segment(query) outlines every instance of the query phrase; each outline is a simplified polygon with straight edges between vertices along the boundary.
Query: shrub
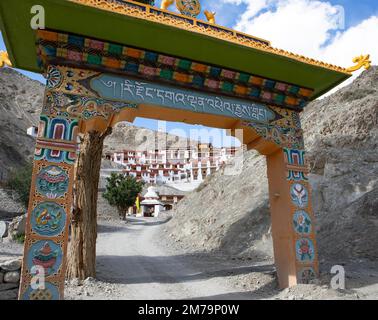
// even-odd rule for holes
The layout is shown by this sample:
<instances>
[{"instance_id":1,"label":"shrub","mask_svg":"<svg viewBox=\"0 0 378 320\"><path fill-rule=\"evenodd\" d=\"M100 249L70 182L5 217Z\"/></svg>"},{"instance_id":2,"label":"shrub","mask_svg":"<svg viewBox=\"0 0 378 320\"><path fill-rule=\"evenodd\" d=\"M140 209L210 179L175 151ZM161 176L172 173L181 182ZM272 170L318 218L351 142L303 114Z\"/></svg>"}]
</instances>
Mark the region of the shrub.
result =
<instances>
[{"instance_id":1,"label":"shrub","mask_svg":"<svg viewBox=\"0 0 378 320\"><path fill-rule=\"evenodd\" d=\"M110 177L107 180L106 190L102 196L109 202L109 204L116 207L120 216L125 219L128 208L134 205L137 197L142 190L143 186L143 182L139 182L133 177L129 176L125 176L121 174L112 173Z\"/></svg>"}]
</instances>

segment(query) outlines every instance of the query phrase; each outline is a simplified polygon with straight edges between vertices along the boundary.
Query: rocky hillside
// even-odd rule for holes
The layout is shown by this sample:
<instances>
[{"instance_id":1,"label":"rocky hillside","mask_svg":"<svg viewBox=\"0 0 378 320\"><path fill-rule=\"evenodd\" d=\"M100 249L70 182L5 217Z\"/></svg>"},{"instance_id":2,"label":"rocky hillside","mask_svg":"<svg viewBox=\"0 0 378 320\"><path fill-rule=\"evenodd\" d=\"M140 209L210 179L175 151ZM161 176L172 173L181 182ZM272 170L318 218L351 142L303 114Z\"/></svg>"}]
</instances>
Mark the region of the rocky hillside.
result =
<instances>
[{"instance_id":1,"label":"rocky hillside","mask_svg":"<svg viewBox=\"0 0 378 320\"><path fill-rule=\"evenodd\" d=\"M44 86L40 82L32 80L26 77L14 70L9 68L0 69L0 177L7 174L10 169L22 165L33 154L34 144L34 139L25 134L28 127L38 124L38 118L42 106Z\"/></svg>"},{"instance_id":2,"label":"rocky hillside","mask_svg":"<svg viewBox=\"0 0 378 320\"><path fill-rule=\"evenodd\" d=\"M11 168L17 167L22 165L33 155L35 140L26 134L27 128L37 125L39 116L43 102L44 87L40 82L32 80L13 69L8 68L0 69L0 174L5 176ZM147 129L139 128L127 123L119 123L114 129L112 135L108 137L105 143L104 152L109 151L116 151L122 149L135 149L133 150L155 149L155 134L160 144L165 144L169 147L176 147L186 145L186 140L173 135L167 135Z\"/></svg>"},{"instance_id":3,"label":"rocky hillside","mask_svg":"<svg viewBox=\"0 0 378 320\"><path fill-rule=\"evenodd\" d=\"M302 124L305 131L305 141L311 168L310 180L313 186L313 201L317 222L318 241L320 258L334 261L340 259L358 258L377 259L378 255L378 161L378 67L374 67L364 73L349 86L324 99L311 103L302 115ZM242 256L257 259L272 258L272 249L265 158L252 151L245 153L243 171L239 176L225 176L219 172L208 179L195 191L180 202L166 230L168 234L189 251L218 251L234 256Z\"/></svg>"},{"instance_id":4,"label":"rocky hillside","mask_svg":"<svg viewBox=\"0 0 378 320\"><path fill-rule=\"evenodd\" d=\"M124 149L135 150L141 150L139 151L148 150L161 149L166 147L171 148L182 148L186 147L188 143L187 139L177 136L134 126L126 122L120 122L113 129L113 133L108 137L106 139L104 143L104 152L112 152ZM196 142L190 140L189 144L195 147Z\"/></svg>"},{"instance_id":5,"label":"rocky hillside","mask_svg":"<svg viewBox=\"0 0 378 320\"><path fill-rule=\"evenodd\" d=\"M302 115L302 120L311 168L311 181L314 187L314 205L318 223L319 249L322 257L342 258L349 257L378 258L378 252L378 168L378 69L375 67L364 73L353 83L327 98L310 104ZM265 159L251 151L245 154L243 173L237 176L223 175L219 172L203 183L199 189L191 194L179 204L174 219L170 222L167 232L189 250L217 250L234 255L267 258L272 256ZM11 69L1 69L0 75L0 174L21 165L31 156L34 148L34 140L26 135L26 129L32 125L36 125L43 99L43 85L26 77ZM126 123L119 123L105 143L105 151L124 149L154 149L156 132L146 129L141 129ZM161 142L167 140L167 146L178 146L186 143L185 139L158 133Z\"/></svg>"}]
</instances>

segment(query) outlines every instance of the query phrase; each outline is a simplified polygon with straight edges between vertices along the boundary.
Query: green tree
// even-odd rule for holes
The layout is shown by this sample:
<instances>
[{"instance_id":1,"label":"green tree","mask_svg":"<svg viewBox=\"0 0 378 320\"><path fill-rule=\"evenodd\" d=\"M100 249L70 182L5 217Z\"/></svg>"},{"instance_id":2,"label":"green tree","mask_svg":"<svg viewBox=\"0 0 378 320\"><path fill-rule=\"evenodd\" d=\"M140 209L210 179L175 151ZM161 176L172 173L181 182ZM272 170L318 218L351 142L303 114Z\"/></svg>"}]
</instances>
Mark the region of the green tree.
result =
<instances>
[{"instance_id":1,"label":"green tree","mask_svg":"<svg viewBox=\"0 0 378 320\"><path fill-rule=\"evenodd\" d=\"M14 169L11 172L6 184L8 188L16 192L18 196L18 200L27 208L28 206L30 191L32 176L33 163L27 163L26 165L20 168Z\"/></svg>"},{"instance_id":2,"label":"green tree","mask_svg":"<svg viewBox=\"0 0 378 320\"><path fill-rule=\"evenodd\" d=\"M109 204L116 207L118 211L120 217L124 220L126 219L126 214L128 209L135 204L136 199L138 195L142 190L143 186L143 182L139 182L133 177L129 176L125 176L122 174L111 173L111 177L107 178L107 183L106 190L102 196L109 202Z\"/></svg>"}]
</instances>

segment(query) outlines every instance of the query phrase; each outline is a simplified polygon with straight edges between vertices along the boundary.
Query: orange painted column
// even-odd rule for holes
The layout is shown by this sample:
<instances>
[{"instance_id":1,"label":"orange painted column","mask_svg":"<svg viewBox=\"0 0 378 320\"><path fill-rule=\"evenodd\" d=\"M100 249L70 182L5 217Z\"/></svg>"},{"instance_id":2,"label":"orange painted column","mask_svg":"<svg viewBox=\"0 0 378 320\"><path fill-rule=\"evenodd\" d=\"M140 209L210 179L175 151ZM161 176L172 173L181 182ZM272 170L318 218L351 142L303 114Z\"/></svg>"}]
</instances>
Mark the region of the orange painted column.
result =
<instances>
[{"instance_id":1,"label":"orange painted column","mask_svg":"<svg viewBox=\"0 0 378 320\"><path fill-rule=\"evenodd\" d=\"M301 283L309 283L317 277L318 273L318 261L315 234L315 224L311 201L311 189L308 181L303 149L299 150L283 148L267 156L267 169L269 182L270 204L275 264L280 288L286 288Z\"/></svg>"},{"instance_id":2,"label":"orange painted column","mask_svg":"<svg viewBox=\"0 0 378 320\"><path fill-rule=\"evenodd\" d=\"M47 86L43 108L41 113L35 150L33 171L29 203L27 215L23 262L19 294L19 300L58 300L64 298L64 286L66 263L66 258L72 202L74 175L74 167L77 155L77 137L79 126L78 118L70 115L62 109L59 103L63 98L51 91L61 80L61 74L57 68L50 68L47 77Z\"/></svg>"}]
</instances>

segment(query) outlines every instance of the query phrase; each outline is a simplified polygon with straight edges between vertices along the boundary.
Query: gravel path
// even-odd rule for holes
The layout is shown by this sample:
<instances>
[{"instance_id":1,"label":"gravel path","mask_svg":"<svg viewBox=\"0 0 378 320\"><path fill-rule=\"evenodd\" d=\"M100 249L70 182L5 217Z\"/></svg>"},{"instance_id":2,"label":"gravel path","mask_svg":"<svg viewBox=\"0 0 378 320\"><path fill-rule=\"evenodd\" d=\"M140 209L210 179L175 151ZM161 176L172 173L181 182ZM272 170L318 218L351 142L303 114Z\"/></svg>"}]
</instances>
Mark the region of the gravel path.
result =
<instances>
[{"instance_id":1,"label":"gravel path","mask_svg":"<svg viewBox=\"0 0 378 320\"><path fill-rule=\"evenodd\" d=\"M170 239L166 243L161 241L165 226L165 221L152 218L130 218L128 223L113 220L99 222L99 231L97 243L97 279L89 278L82 283L72 281L66 285L65 299L125 299L129 300L140 299L222 299L227 300L242 299L378 299L378 274L375 263L371 268L365 265L363 271L361 263L348 267L347 284L353 285L346 290L338 291L330 289L328 276L324 277L319 285L300 285L289 289L279 290L274 275L274 266L268 262L257 263L249 260L228 259L224 257L204 253L192 254L179 250L172 245L168 246Z\"/></svg>"},{"instance_id":2,"label":"gravel path","mask_svg":"<svg viewBox=\"0 0 378 320\"><path fill-rule=\"evenodd\" d=\"M197 268L193 262L194 257L190 255L173 255L165 251L158 241L158 234L164 221L153 219L131 218L128 224L121 223L117 226L112 223L102 224L99 229L97 252L97 279L100 281L88 280L81 290L84 297L89 298L105 298L106 294L102 296L95 292L91 292L91 288L95 289L101 282L110 284L109 286L102 284L102 294L108 290L113 299L182 299L203 298L246 299L250 298L250 294L241 292L226 281L221 281L222 277L213 275Z\"/></svg>"}]
</instances>

